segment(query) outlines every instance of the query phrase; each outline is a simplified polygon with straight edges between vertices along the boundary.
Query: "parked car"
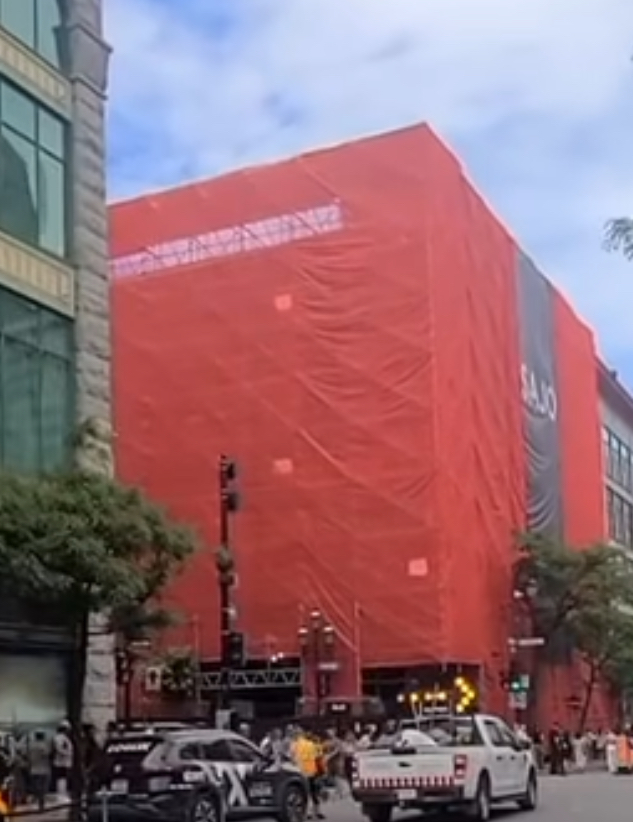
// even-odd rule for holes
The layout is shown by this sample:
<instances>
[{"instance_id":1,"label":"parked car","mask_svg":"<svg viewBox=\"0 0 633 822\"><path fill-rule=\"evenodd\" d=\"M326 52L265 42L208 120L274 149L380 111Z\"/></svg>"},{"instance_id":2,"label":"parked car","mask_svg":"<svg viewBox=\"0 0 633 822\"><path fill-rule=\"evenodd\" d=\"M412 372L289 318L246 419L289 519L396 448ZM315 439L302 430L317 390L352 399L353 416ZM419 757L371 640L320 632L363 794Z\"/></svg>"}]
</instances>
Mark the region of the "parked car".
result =
<instances>
[{"instance_id":1,"label":"parked car","mask_svg":"<svg viewBox=\"0 0 633 822\"><path fill-rule=\"evenodd\" d=\"M199 728L162 731L154 728L150 733L116 735L107 741L95 786L101 789L94 792L90 806L93 814L100 811L100 803L107 801L109 818L114 822L124 817L128 820L136 816L163 822L218 822L274 817L280 822L304 822L307 815L308 791L306 782L299 770L290 763L272 761L248 740L230 731Z\"/></svg>"}]
</instances>

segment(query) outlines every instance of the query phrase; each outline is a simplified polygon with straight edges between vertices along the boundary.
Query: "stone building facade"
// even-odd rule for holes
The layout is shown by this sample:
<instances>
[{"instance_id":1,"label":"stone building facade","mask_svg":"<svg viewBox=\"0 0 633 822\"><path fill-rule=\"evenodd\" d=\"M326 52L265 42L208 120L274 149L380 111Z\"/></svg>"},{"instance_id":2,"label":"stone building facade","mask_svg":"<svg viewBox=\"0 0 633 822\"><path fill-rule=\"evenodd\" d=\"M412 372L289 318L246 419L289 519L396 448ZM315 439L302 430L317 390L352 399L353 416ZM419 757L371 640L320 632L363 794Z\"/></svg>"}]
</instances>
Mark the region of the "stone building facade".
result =
<instances>
[{"instance_id":1,"label":"stone building facade","mask_svg":"<svg viewBox=\"0 0 633 822\"><path fill-rule=\"evenodd\" d=\"M108 436L111 429L109 299L107 267L107 226L105 164L105 112L109 49L104 41L101 0L22 0L0 4L0 466L23 471L55 470L71 460L73 433L78 423L90 419ZM66 652L64 637L48 626L13 628L11 614L0 614L0 667L3 655L12 671L55 670L55 660ZM90 655L86 699L87 718L101 725L113 716L115 701L114 665L111 639L99 636ZM42 721L57 710L51 701L42 706L43 695L33 696L33 704L15 705L15 697L3 696L0 676L0 726L9 712L18 721ZM64 674L50 674L61 681Z\"/></svg>"}]
</instances>

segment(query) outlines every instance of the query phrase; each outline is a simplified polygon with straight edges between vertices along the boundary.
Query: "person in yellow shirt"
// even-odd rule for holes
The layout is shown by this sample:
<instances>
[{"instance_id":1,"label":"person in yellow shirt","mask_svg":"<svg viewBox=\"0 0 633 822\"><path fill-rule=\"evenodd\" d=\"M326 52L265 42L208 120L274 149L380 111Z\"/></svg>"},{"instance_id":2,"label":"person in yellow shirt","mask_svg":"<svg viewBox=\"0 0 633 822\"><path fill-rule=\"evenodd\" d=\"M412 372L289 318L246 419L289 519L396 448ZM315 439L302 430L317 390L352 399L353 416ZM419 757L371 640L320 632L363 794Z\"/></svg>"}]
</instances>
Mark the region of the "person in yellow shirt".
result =
<instances>
[{"instance_id":1,"label":"person in yellow shirt","mask_svg":"<svg viewBox=\"0 0 633 822\"><path fill-rule=\"evenodd\" d=\"M305 733L301 729L297 729L291 750L293 760L307 780L309 788L309 795L313 814L316 819L326 819L321 809L320 792L323 773L323 753L319 745L314 738Z\"/></svg>"}]
</instances>

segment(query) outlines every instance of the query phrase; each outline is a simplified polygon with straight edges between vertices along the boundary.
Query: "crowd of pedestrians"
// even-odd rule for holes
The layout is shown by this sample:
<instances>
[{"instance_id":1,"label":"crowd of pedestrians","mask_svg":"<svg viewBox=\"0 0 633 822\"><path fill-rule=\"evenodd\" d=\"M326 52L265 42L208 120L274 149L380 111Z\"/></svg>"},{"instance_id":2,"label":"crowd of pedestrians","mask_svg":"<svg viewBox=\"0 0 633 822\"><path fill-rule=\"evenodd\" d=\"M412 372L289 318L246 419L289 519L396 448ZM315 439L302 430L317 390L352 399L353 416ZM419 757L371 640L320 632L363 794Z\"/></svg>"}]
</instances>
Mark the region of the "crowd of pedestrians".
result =
<instances>
[{"instance_id":1,"label":"crowd of pedestrians","mask_svg":"<svg viewBox=\"0 0 633 822\"><path fill-rule=\"evenodd\" d=\"M570 773L582 773L588 769L605 768L612 773L616 773L618 769L618 747L622 734L609 730L589 730L582 733L571 733L556 723L546 735L537 730L529 734L523 727L516 727L515 732L520 736L524 736L531 740L539 769L548 770L551 775L565 776Z\"/></svg>"},{"instance_id":2,"label":"crowd of pedestrians","mask_svg":"<svg viewBox=\"0 0 633 822\"><path fill-rule=\"evenodd\" d=\"M58 802L67 801L71 790L76 755L81 757L82 773L89 779L99 757L100 748L93 729L86 725L78 737L72 734L69 723L63 721L53 734L40 730L34 730L17 737L11 734L0 735L0 783L11 785L11 805L33 804L43 809L48 798ZM357 726L353 729L310 730L295 724L271 730L260 743L261 750L272 759L293 761L306 777L310 786L311 812L316 819L325 819L324 804L326 799L347 797L351 791L355 754L375 744L388 745L397 738L397 722L388 720L381 725ZM604 767L614 774L619 770L619 748L623 735L612 731L591 731L581 734L572 734L555 724L546 735L536 730L530 734L524 727L516 725L515 732L519 738L531 741L538 766L554 775L565 775L571 772L582 772L591 767ZM244 736L251 736L250 727L243 725L238 729ZM627 745L633 734L626 734Z\"/></svg>"},{"instance_id":3,"label":"crowd of pedestrians","mask_svg":"<svg viewBox=\"0 0 633 822\"><path fill-rule=\"evenodd\" d=\"M0 736L0 783L7 788L12 806L34 805L43 811L47 803L47 799L60 804L67 802L71 790L76 754L82 757L82 772L89 776L97 760L99 748L94 729L86 724L78 737L72 734L70 724L64 720L54 732L38 729L28 731L20 734L6 733Z\"/></svg>"}]
</instances>

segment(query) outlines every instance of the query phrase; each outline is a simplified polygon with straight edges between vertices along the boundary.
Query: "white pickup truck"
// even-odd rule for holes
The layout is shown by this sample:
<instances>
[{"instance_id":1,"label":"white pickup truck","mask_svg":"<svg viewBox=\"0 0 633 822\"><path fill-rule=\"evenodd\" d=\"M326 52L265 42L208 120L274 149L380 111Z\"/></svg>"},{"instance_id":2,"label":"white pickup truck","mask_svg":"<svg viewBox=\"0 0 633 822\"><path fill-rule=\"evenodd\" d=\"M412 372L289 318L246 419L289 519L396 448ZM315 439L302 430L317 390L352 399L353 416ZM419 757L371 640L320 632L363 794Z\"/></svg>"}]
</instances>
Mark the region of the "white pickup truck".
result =
<instances>
[{"instance_id":1,"label":"white pickup truck","mask_svg":"<svg viewBox=\"0 0 633 822\"><path fill-rule=\"evenodd\" d=\"M353 797L361 804L363 814L372 822L389 822L395 809L418 809L424 811L465 811L471 818L484 822L490 819L492 805L516 802L524 811L535 810L538 798L537 771L531 750L519 740L505 722L497 717L485 715L463 716L419 719L416 729L402 729L396 737L357 754L353 778Z\"/></svg>"}]
</instances>

